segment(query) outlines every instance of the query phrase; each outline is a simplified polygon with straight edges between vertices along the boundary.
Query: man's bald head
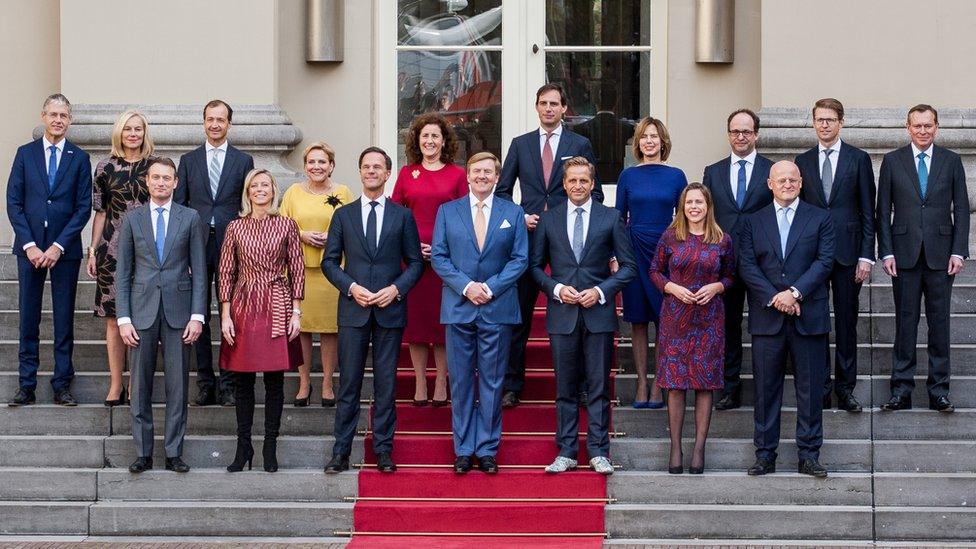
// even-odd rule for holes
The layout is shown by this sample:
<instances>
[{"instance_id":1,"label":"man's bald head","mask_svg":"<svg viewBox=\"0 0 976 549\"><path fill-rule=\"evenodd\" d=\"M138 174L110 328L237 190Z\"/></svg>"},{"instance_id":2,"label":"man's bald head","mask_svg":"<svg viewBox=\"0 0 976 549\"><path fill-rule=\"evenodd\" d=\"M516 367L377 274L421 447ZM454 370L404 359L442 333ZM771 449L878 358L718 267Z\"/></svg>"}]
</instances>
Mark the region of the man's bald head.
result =
<instances>
[{"instance_id":1,"label":"man's bald head","mask_svg":"<svg viewBox=\"0 0 976 549\"><path fill-rule=\"evenodd\" d=\"M802 187L802 180L799 169L793 161L785 160L774 163L771 169L768 181L768 185L774 196L774 198L779 205L784 206L793 202L799 194Z\"/></svg>"}]
</instances>

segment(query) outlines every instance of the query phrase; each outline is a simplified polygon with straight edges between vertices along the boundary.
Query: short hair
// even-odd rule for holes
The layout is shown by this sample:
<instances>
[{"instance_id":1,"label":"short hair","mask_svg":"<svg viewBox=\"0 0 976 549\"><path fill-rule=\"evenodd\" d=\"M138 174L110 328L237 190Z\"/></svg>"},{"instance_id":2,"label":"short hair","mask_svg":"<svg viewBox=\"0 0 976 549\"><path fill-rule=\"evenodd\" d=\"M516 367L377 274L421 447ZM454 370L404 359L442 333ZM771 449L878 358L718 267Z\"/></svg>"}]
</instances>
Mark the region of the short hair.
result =
<instances>
[{"instance_id":1,"label":"short hair","mask_svg":"<svg viewBox=\"0 0 976 549\"><path fill-rule=\"evenodd\" d=\"M228 113L227 117L228 121L232 121L233 114L233 110L230 105L226 102L220 99L213 99L207 103L204 107L203 112L204 119L206 119L206 111L210 108L218 107L221 106L225 107Z\"/></svg>"},{"instance_id":2,"label":"short hair","mask_svg":"<svg viewBox=\"0 0 976 549\"><path fill-rule=\"evenodd\" d=\"M326 154L330 163L335 164L335 151L329 144L324 141L317 141L309 144L303 151L303 163L307 162L307 158L310 153L315 150L319 150Z\"/></svg>"},{"instance_id":3,"label":"short hair","mask_svg":"<svg viewBox=\"0 0 976 549\"><path fill-rule=\"evenodd\" d=\"M910 118L912 113L916 113L932 112L934 116L935 120L935 124L938 125L938 115L937 111L933 106L926 104L917 104L909 109L906 121L906 123L910 124Z\"/></svg>"},{"instance_id":4,"label":"short hair","mask_svg":"<svg viewBox=\"0 0 976 549\"><path fill-rule=\"evenodd\" d=\"M267 213L270 215L278 215L278 198L279 192L277 183L273 175L268 169L262 168L254 168L246 175L243 187L241 202L241 208L239 217L249 217L252 213L252 208L249 196L249 189L254 179L258 176L264 174L270 177L273 195Z\"/></svg>"},{"instance_id":5,"label":"short hair","mask_svg":"<svg viewBox=\"0 0 976 549\"><path fill-rule=\"evenodd\" d=\"M386 168L388 171L392 170L392 159L381 147L371 146L363 150L360 154L357 167L361 167L364 157L368 154L373 153L377 153L382 155L384 159Z\"/></svg>"},{"instance_id":6,"label":"short hair","mask_svg":"<svg viewBox=\"0 0 976 549\"><path fill-rule=\"evenodd\" d=\"M844 108L842 104L839 100L832 98L824 98L817 101L816 102L812 110L813 117L817 108L833 110L836 113L839 120L844 120Z\"/></svg>"},{"instance_id":7,"label":"short hair","mask_svg":"<svg viewBox=\"0 0 976 549\"><path fill-rule=\"evenodd\" d=\"M44 101L42 105L42 112L46 112L48 105L53 104L51 103L61 105L66 107L69 113L71 113L71 104L67 97L60 93L56 93L48 96Z\"/></svg>"},{"instance_id":8,"label":"short hair","mask_svg":"<svg viewBox=\"0 0 976 549\"><path fill-rule=\"evenodd\" d=\"M662 120L648 116L640 120L636 126L632 140L632 149L634 158L639 162L643 160L644 155L640 147L640 139L648 127L652 125L656 128L658 135L661 140L661 160L662 162L667 160L672 149L672 143L669 132Z\"/></svg>"},{"instance_id":9,"label":"short hair","mask_svg":"<svg viewBox=\"0 0 976 549\"><path fill-rule=\"evenodd\" d=\"M742 108L734 111L728 116L727 123L727 131L729 131L732 119L739 114L745 114L749 115L752 119L754 126L753 131L758 133L760 129L760 118L755 112L750 109L746 108Z\"/></svg>"},{"instance_id":10,"label":"short hair","mask_svg":"<svg viewBox=\"0 0 976 549\"><path fill-rule=\"evenodd\" d=\"M559 93L560 97L560 105L568 105L567 97L561 85L554 82L549 82L539 88L536 93L536 104L540 99L541 95L550 91L555 91Z\"/></svg>"},{"instance_id":11,"label":"short hair","mask_svg":"<svg viewBox=\"0 0 976 549\"><path fill-rule=\"evenodd\" d=\"M172 169L175 176L177 173L177 167L175 163L171 158L164 156L160 156L151 159L147 167L147 173L154 166L158 165L162 165L168 167Z\"/></svg>"},{"instance_id":12,"label":"short hair","mask_svg":"<svg viewBox=\"0 0 976 549\"><path fill-rule=\"evenodd\" d=\"M440 161L446 164L453 164L458 146L457 137L452 127L443 116L436 113L426 113L415 118L411 124L405 139L405 151L408 164L420 164L424 158L420 148L420 134L423 128L428 125L437 125L440 129L443 139L443 144L440 157Z\"/></svg>"},{"instance_id":13,"label":"short hair","mask_svg":"<svg viewBox=\"0 0 976 549\"><path fill-rule=\"evenodd\" d=\"M120 115L113 127L111 135L111 148L110 155L117 158L125 158L125 153L122 141L122 132L130 118L137 117L142 121L144 132L143 137L143 141L140 147L140 158L145 159L152 155L154 151L154 143L150 136L148 122L145 116L137 110L127 110Z\"/></svg>"},{"instance_id":14,"label":"short hair","mask_svg":"<svg viewBox=\"0 0 976 549\"><path fill-rule=\"evenodd\" d=\"M501 168L501 163L497 156L490 152L486 151L482 151L473 155L467 160L466 167L466 172L470 171L471 166L476 163L485 160L493 160L496 173L500 174Z\"/></svg>"},{"instance_id":15,"label":"short hair","mask_svg":"<svg viewBox=\"0 0 976 549\"><path fill-rule=\"evenodd\" d=\"M588 168L591 180L595 180L595 166L586 158L581 156L577 156L566 160L563 164L563 168L564 172L563 177L563 181L565 182L569 168L574 167L584 167Z\"/></svg>"}]
</instances>

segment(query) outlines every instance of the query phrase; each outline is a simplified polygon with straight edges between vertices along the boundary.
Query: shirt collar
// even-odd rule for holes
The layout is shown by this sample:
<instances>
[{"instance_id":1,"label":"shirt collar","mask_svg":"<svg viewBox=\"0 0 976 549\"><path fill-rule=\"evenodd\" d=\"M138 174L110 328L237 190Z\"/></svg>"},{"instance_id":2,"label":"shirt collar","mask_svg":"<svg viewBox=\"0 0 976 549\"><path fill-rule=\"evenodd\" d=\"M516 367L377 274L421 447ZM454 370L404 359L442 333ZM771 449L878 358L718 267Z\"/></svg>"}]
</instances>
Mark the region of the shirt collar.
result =
<instances>
[{"instance_id":1,"label":"shirt collar","mask_svg":"<svg viewBox=\"0 0 976 549\"><path fill-rule=\"evenodd\" d=\"M216 149L221 151L226 154L228 146L228 141L225 139L221 145L215 148L208 140L205 144L206 148L206 152L209 153Z\"/></svg>"},{"instance_id":2,"label":"shirt collar","mask_svg":"<svg viewBox=\"0 0 976 549\"><path fill-rule=\"evenodd\" d=\"M757 150L755 148L750 154L745 157L740 157L733 152L729 158L734 166L738 161L742 160L746 160L749 165L754 165L757 154Z\"/></svg>"},{"instance_id":3,"label":"shirt collar","mask_svg":"<svg viewBox=\"0 0 976 549\"><path fill-rule=\"evenodd\" d=\"M557 128L552 131L552 135L557 137L561 135L563 126L561 122ZM540 127L539 132L540 137L545 137L547 133L546 130Z\"/></svg>"},{"instance_id":4,"label":"shirt collar","mask_svg":"<svg viewBox=\"0 0 976 549\"><path fill-rule=\"evenodd\" d=\"M474 208L479 201L475 195L469 192L469 207ZM487 198L483 202L485 207L489 210L491 210L493 201L493 194L489 194Z\"/></svg>"},{"instance_id":5,"label":"shirt collar","mask_svg":"<svg viewBox=\"0 0 976 549\"><path fill-rule=\"evenodd\" d=\"M833 151L838 155L841 147L841 141L839 138L832 146L828 147L824 147L822 143L818 142L818 154L822 154L825 150L829 149Z\"/></svg>"},{"instance_id":6,"label":"shirt collar","mask_svg":"<svg viewBox=\"0 0 976 549\"><path fill-rule=\"evenodd\" d=\"M166 212L169 212L171 208L172 204L172 197L166 203L162 205L158 205L150 199L149 204L150 210L154 211L161 206Z\"/></svg>"},{"instance_id":7,"label":"shirt collar","mask_svg":"<svg viewBox=\"0 0 976 549\"><path fill-rule=\"evenodd\" d=\"M585 203L580 206L576 206L571 200L567 200L567 206L569 214L574 214L577 207L583 208L585 214L589 214L591 210L592 204L592 197L590 197Z\"/></svg>"},{"instance_id":8,"label":"shirt collar","mask_svg":"<svg viewBox=\"0 0 976 549\"><path fill-rule=\"evenodd\" d=\"M46 138L46 136L42 136L43 147L46 152L53 144L57 148L58 152L63 152L66 139L62 138L57 144L50 143Z\"/></svg>"},{"instance_id":9,"label":"shirt collar","mask_svg":"<svg viewBox=\"0 0 976 549\"><path fill-rule=\"evenodd\" d=\"M378 203L377 207L380 208L384 207L386 198L385 195L381 195L381 196L375 199L371 199L367 197L363 194L360 198L361 200L361 204L363 208L370 208L370 201L374 200Z\"/></svg>"},{"instance_id":10,"label":"shirt collar","mask_svg":"<svg viewBox=\"0 0 976 549\"><path fill-rule=\"evenodd\" d=\"M782 206L777 202L774 201L774 205L776 209L777 213L786 208L790 208L794 213L797 211L798 205L800 201L800 197L798 196L794 200L794 201L786 206Z\"/></svg>"},{"instance_id":11,"label":"shirt collar","mask_svg":"<svg viewBox=\"0 0 976 549\"><path fill-rule=\"evenodd\" d=\"M923 150L918 149L916 145L912 141L911 146L913 152L913 156L916 160L919 154L923 152L926 154L927 159L931 160L934 144L930 144L928 148L923 151Z\"/></svg>"}]
</instances>

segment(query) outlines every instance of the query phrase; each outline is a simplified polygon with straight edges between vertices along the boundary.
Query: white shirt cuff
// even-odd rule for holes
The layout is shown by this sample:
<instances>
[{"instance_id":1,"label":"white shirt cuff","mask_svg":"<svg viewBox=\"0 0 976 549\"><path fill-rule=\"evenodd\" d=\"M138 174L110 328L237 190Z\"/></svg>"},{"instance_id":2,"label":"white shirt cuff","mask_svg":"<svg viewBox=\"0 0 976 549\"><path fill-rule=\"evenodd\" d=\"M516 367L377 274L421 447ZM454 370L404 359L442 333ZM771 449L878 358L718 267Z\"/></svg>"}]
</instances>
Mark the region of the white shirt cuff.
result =
<instances>
[{"instance_id":1,"label":"white shirt cuff","mask_svg":"<svg viewBox=\"0 0 976 549\"><path fill-rule=\"evenodd\" d=\"M482 286L488 295L489 299L493 297L493 293L490 287L485 283L481 283Z\"/></svg>"},{"instance_id":2,"label":"white shirt cuff","mask_svg":"<svg viewBox=\"0 0 976 549\"><path fill-rule=\"evenodd\" d=\"M30 248L36 246L36 243L33 241L30 242L25 244L22 249L25 251Z\"/></svg>"},{"instance_id":3,"label":"white shirt cuff","mask_svg":"<svg viewBox=\"0 0 976 549\"><path fill-rule=\"evenodd\" d=\"M561 290L564 286L565 285L561 283L557 283L554 288L553 293L554 298L560 303L562 303L562 301L560 295Z\"/></svg>"},{"instance_id":4,"label":"white shirt cuff","mask_svg":"<svg viewBox=\"0 0 976 549\"><path fill-rule=\"evenodd\" d=\"M53 241L53 245L59 248L62 253L64 252L64 248L59 243L55 241L54 243Z\"/></svg>"},{"instance_id":5,"label":"white shirt cuff","mask_svg":"<svg viewBox=\"0 0 976 549\"><path fill-rule=\"evenodd\" d=\"M350 297L351 297L352 290L358 285L357 283L353 282L349 287L347 291L347 296Z\"/></svg>"},{"instance_id":6,"label":"white shirt cuff","mask_svg":"<svg viewBox=\"0 0 976 549\"><path fill-rule=\"evenodd\" d=\"M190 319L190 321L197 321L203 323L205 322L205 318L204 315L200 314L191 314Z\"/></svg>"},{"instance_id":7,"label":"white shirt cuff","mask_svg":"<svg viewBox=\"0 0 976 549\"><path fill-rule=\"evenodd\" d=\"M462 291L462 295L465 296L466 296L467 292L471 285L475 283L474 281L470 281L470 282L466 284Z\"/></svg>"},{"instance_id":8,"label":"white shirt cuff","mask_svg":"<svg viewBox=\"0 0 976 549\"><path fill-rule=\"evenodd\" d=\"M959 258L959 259L964 261L966 259L962 256L957 254L951 254L951 257L955 257Z\"/></svg>"},{"instance_id":9,"label":"white shirt cuff","mask_svg":"<svg viewBox=\"0 0 976 549\"><path fill-rule=\"evenodd\" d=\"M874 264L875 266L875 261L865 258L859 258L859 261L864 262L866 262L873 266Z\"/></svg>"},{"instance_id":10,"label":"white shirt cuff","mask_svg":"<svg viewBox=\"0 0 976 549\"><path fill-rule=\"evenodd\" d=\"M600 288L598 287L594 287L594 288L600 296L598 304L602 305L606 303L606 300L604 294Z\"/></svg>"},{"instance_id":11,"label":"white shirt cuff","mask_svg":"<svg viewBox=\"0 0 976 549\"><path fill-rule=\"evenodd\" d=\"M894 256L892 253L891 255L887 255L882 258L882 261L884 261L888 259L894 258Z\"/></svg>"},{"instance_id":12,"label":"white shirt cuff","mask_svg":"<svg viewBox=\"0 0 976 549\"><path fill-rule=\"evenodd\" d=\"M121 317L117 318L117 326L122 327L120 326L131 324L131 318L129 317ZM192 320L192 315L191 318Z\"/></svg>"}]
</instances>

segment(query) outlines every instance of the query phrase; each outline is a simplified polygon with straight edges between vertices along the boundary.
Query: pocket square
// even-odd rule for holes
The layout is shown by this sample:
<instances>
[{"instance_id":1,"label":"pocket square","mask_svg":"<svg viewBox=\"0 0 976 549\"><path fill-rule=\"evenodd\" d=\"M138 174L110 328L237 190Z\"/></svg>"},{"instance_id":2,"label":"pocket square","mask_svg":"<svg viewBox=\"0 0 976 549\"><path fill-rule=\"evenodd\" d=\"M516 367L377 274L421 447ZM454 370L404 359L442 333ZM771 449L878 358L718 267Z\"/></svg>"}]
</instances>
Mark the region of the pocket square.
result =
<instances>
[{"instance_id":1,"label":"pocket square","mask_svg":"<svg viewBox=\"0 0 976 549\"><path fill-rule=\"evenodd\" d=\"M505 219L500 226L499 229L504 229L511 228L512 225L511 225L507 219Z\"/></svg>"},{"instance_id":2,"label":"pocket square","mask_svg":"<svg viewBox=\"0 0 976 549\"><path fill-rule=\"evenodd\" d=\"M561 159L559 160L563 161L568 160L574 158L573 156L564 156L559 158Z\"/></svg>"}]
</instances>

